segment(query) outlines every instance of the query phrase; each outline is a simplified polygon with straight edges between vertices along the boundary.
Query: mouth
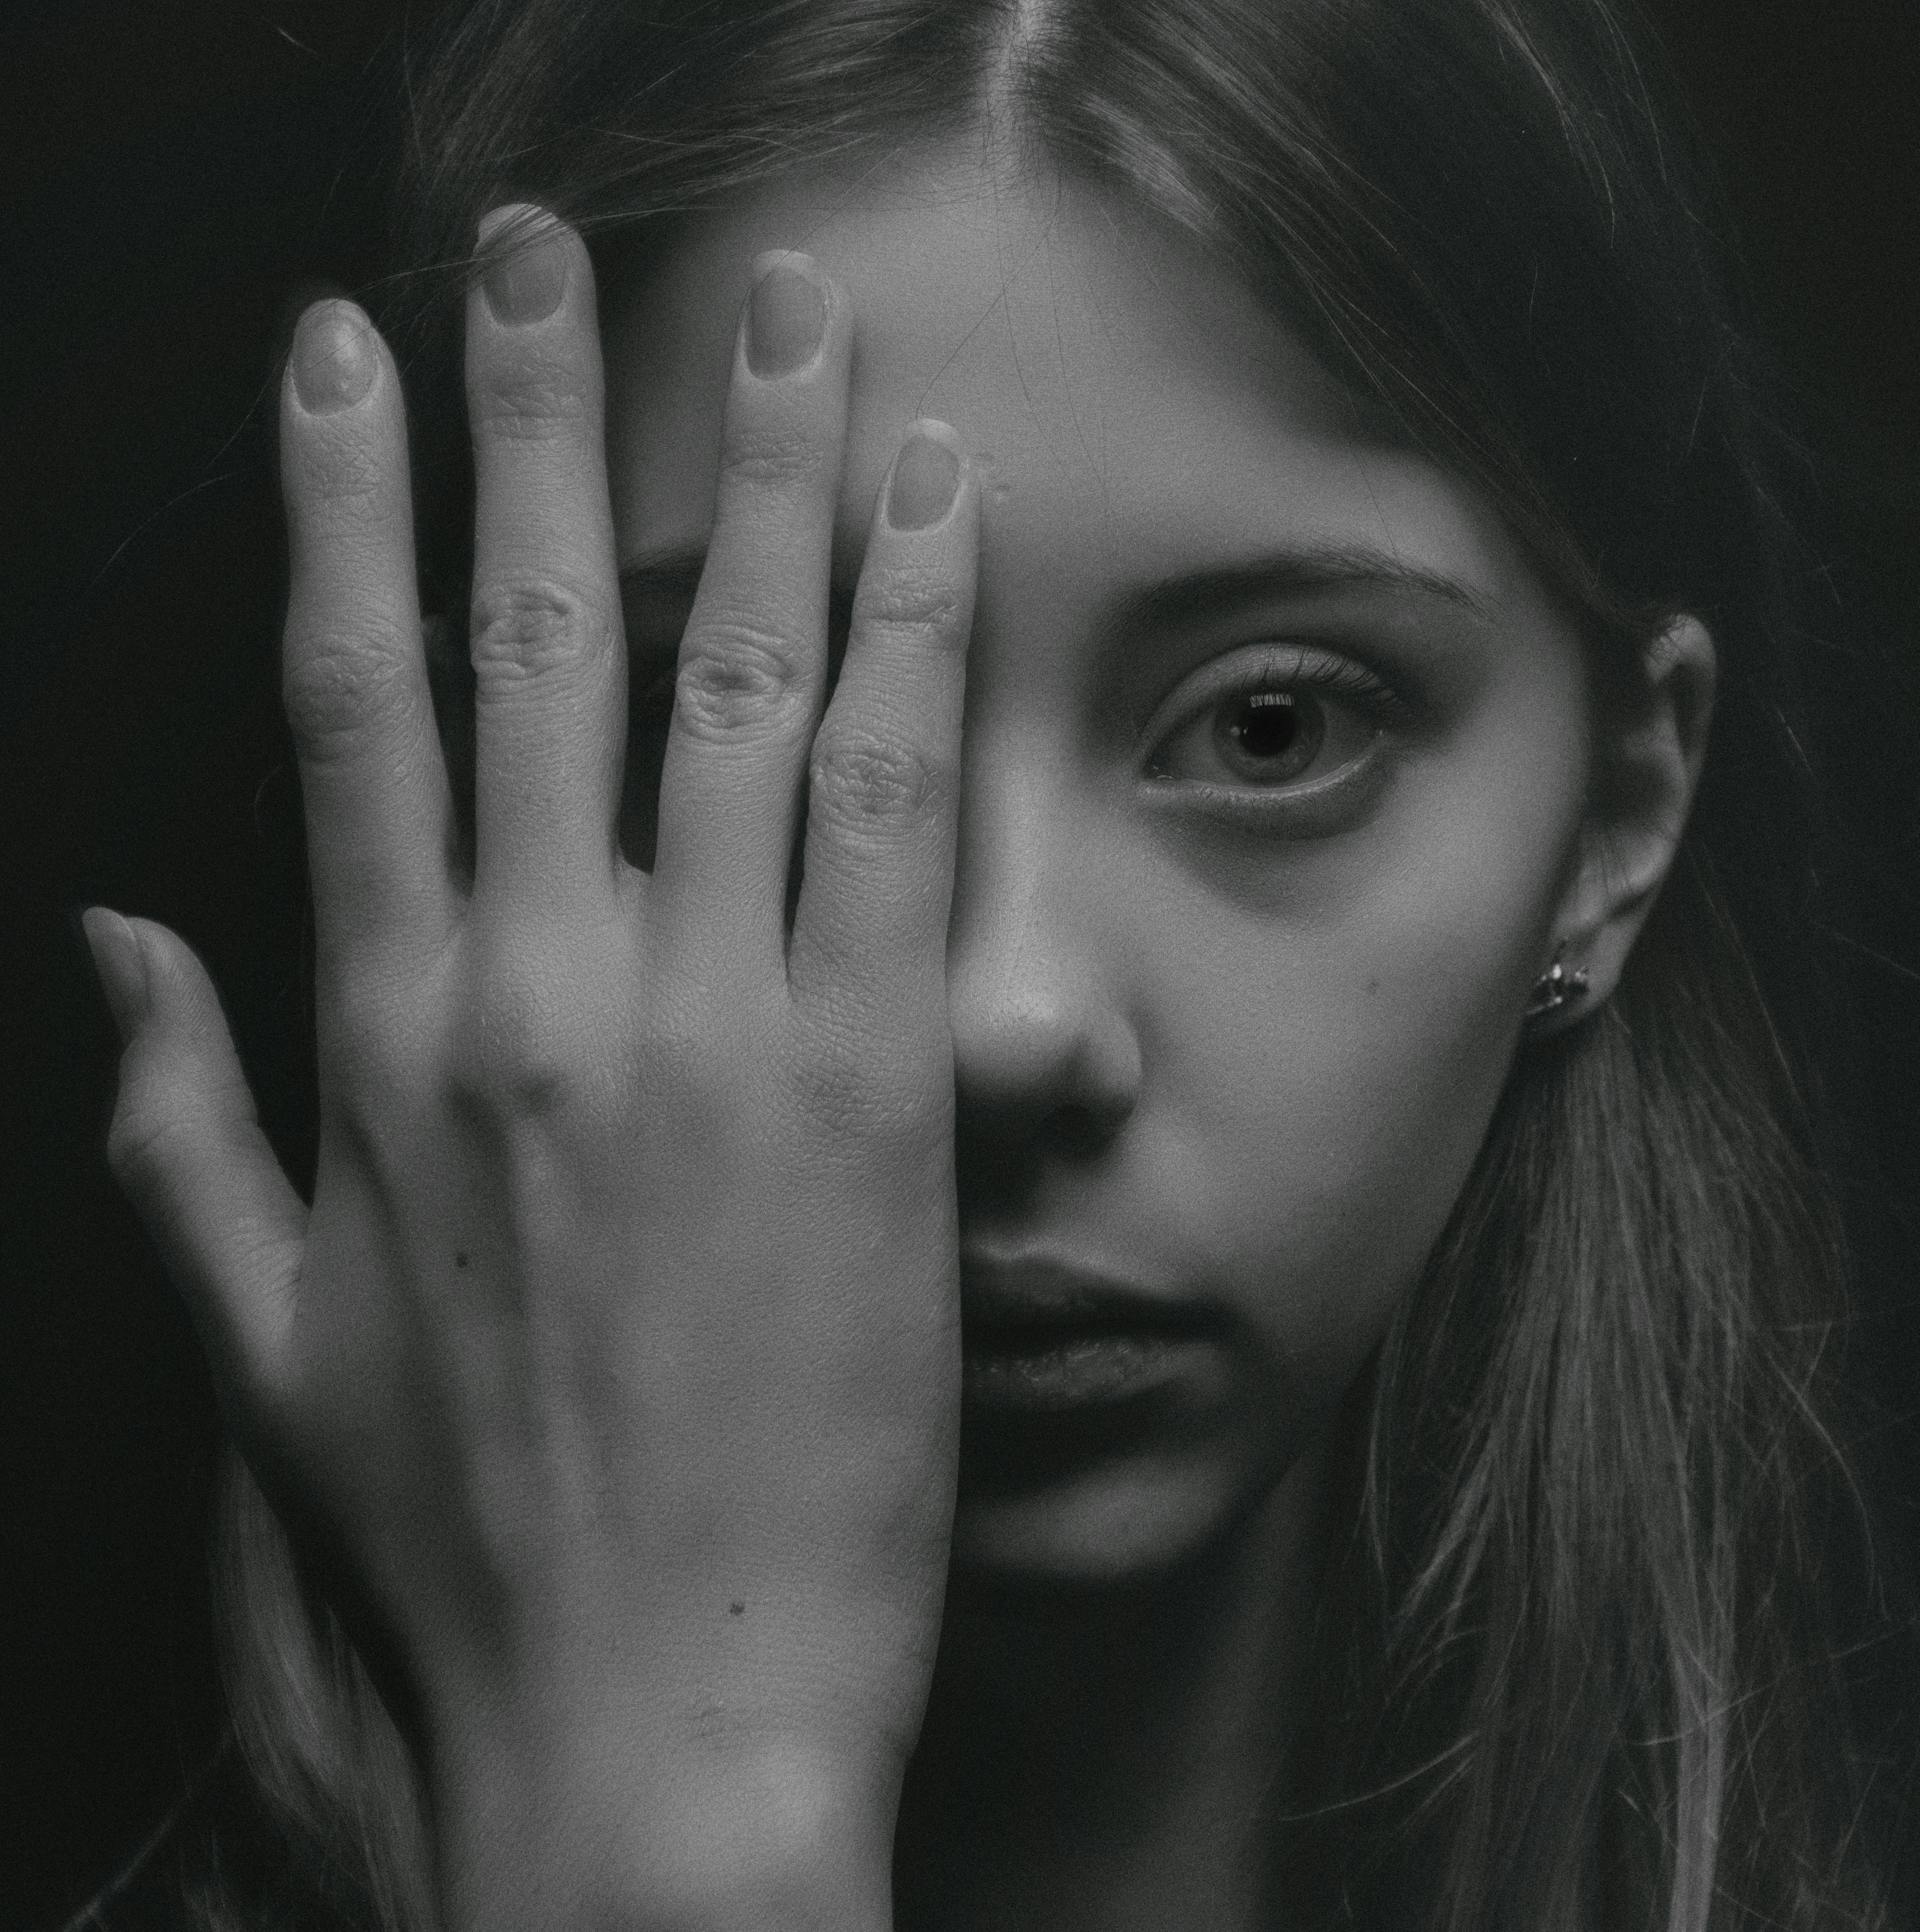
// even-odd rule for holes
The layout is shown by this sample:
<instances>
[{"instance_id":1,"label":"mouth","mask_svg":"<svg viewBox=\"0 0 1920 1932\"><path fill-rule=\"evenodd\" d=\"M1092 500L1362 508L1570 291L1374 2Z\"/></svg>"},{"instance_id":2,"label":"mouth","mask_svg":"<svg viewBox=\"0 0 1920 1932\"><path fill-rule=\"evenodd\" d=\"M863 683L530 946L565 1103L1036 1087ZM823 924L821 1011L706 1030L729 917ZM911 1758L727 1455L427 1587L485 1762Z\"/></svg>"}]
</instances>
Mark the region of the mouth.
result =
<instances>
[{"instance_id":1,"label":"mouth","mask_svg":"<svg viewBox=\"0 0 1920 1932\"><path fill-rule=\"evenodd\" d=\"M973 1261L962 1257L963 1397L971 1408L1040 1413L1110 1408L1151 1398L1195 1373L1218 1338L1220 1319L1207 1309L1089 1270L1049 1260Z\"/></svg>"}]
</instances>

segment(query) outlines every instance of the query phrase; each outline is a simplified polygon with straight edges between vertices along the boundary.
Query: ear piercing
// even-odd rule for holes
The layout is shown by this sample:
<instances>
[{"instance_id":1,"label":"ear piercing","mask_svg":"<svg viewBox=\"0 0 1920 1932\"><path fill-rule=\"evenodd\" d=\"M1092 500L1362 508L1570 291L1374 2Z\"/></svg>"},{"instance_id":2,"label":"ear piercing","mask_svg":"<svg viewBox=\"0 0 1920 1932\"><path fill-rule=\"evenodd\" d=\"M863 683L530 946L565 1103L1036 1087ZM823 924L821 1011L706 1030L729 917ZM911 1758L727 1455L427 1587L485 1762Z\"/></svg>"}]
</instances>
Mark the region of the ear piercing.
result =
<instances>
[{"instance_id":1,"label":"ear piercing","mask_svg":"<svg viewBox=\"0 0 1920 1932\"><path fill-rule=\"evenodd\" d=\"M1571 1004L1584 998L1589 988L1589 976L1585 969L1567 967L1557 952L1552 964L1534 983L1523 1016L1529 1020L1556 1014Z\"/></svg>"}]
</instances>

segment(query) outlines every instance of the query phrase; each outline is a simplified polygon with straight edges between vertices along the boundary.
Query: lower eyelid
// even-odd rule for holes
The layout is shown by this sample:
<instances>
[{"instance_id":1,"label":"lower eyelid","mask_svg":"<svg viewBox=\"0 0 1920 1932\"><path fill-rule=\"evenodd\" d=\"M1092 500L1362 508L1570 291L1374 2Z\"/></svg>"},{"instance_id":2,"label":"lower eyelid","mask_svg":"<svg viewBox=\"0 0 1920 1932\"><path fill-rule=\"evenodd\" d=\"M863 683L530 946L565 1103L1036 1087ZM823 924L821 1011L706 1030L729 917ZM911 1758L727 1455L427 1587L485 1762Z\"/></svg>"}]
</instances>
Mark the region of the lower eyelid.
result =
<instances>
[{"instance_id":1,"label":"lower eyelid","mask_svg":"<svg viewBox=\"0 0 1920 1932\"><path fill-rule=\"evenodd\" d=\"M1210 820L1224 827L1254 835L1278 835L1292 840L1327 836L1351 829L1369 815L1392 774L1392 755L1377 746L1325 778L1302 785L1267 788L1192 780L1149 780L1148 795L1155 808Z\"/></svg>"}]
</instances>

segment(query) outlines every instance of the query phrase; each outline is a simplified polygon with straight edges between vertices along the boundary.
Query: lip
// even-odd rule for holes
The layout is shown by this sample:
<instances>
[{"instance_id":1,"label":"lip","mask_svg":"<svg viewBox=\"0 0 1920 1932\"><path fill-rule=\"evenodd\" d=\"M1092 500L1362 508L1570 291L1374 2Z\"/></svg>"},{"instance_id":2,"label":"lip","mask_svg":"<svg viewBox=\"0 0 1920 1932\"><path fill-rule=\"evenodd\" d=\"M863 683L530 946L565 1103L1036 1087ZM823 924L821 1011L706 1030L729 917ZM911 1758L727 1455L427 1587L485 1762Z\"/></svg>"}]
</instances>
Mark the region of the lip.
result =
<instances>
[{"instance_id":1,"label":"lip","mask_svg":"<svg viewBox=\"0 0 1920 1932\"><path fill-rule=\"evenodd\" d=\"M1206 1307L1075 1262L1049 1257L988 1257L963 1254L961 1264L961 1304L963 1324L968 1331L1014 1331L1053 1328L1085 1331L1100 1329L1155 1330L1192 1335L1217 1323Z\"/></svg>"},{"instance_id":2,"label":"lip","mask_svg":"<svg viewBox=\"0 0 1920 1932\"><path fill-rule=\"evenodd\" d=\"M970 1407L1058 1414L1123 1406L1154 1399L1192 1375L1221 1323L1208 1308L1078 1264L1040 1257L991 1261L962 1257L963 1389Z\"/></svg>"}]
</instances>

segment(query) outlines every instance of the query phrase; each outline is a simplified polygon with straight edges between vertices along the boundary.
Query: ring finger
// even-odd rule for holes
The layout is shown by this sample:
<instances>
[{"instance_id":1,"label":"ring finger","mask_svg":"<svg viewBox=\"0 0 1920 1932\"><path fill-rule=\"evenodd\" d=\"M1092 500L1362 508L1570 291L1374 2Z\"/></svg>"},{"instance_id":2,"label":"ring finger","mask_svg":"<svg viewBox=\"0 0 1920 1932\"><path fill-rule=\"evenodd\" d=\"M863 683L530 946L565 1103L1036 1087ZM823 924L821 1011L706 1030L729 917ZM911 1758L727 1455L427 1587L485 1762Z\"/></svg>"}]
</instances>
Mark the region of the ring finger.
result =
<instances>
[{"instance_id":1,"label":"ring finger","mask_svg":"<svg viewBox=\"0 0 1920 1932\"><path fill-rule=\"evenodd\" d=\"M675 706L662 775L652 898L668 945L697 943L708 962L749 962L768 969L783 959L785 885L797 829L808 750L825 691L833 528L846 420L852 320L845 294L804 255L772 254L760 257L738 337L724 425L713 535L679 657Z\"/></svg>"}]
</instances>

